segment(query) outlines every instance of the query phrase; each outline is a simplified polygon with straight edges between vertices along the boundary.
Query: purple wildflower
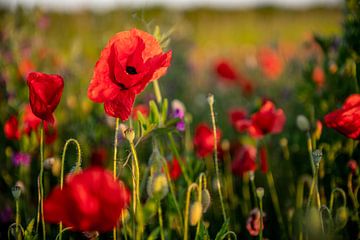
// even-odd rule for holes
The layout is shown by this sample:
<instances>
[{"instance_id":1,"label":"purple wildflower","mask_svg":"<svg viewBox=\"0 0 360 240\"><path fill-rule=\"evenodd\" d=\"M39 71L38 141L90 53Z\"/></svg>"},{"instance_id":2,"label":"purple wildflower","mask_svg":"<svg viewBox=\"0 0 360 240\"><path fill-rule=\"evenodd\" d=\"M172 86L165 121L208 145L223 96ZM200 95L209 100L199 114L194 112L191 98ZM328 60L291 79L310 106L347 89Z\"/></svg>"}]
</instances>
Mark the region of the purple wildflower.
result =
<instances>
[{"instance_id":1,"label":"purple wildflower","mask_svg":"<svg viewBox=\"0 0 360 240\"><path fill-rule=\"evenodd\" d=\"M25 153L24 153L18 152L20 153L15 153L12 157L12 162L14 166L21 166L19 165L29 166L31 159L29 154Z\"/></svg>"}]
</instances>

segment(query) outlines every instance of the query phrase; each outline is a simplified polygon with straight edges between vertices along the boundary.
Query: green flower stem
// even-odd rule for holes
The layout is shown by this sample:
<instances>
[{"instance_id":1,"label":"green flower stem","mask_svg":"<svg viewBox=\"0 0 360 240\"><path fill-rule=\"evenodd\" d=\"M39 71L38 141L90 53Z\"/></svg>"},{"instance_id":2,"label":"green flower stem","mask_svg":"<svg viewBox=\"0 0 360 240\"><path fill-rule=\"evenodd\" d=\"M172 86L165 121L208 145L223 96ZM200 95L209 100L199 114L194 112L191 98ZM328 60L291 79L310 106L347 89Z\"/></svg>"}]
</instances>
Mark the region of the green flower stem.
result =
<instances>
[{"instance_id":1,"label":"green flower stem","mask_svg":"<svg viewBox=\"0 0 360 240\"><path fill-rule=\"evenodd\" d=\"M47 239L46 238L46 233L43 208L44 189L43 183L44 167L44 121L42 120L40 131L40 172L39 176L40 188L40 208L41 218L42 228L43 240Z\"/></svg>"},{"instance_id":2,"label":"green flower stem","mask_svg":"<svg viewBox=\"0 0 360 240\"><path fill-rule=\"evenodd\" d=\"M140 193L139 189L140 185L140 173L138 159L135 147L133 141L129 141L131 150L133 157L132 163L133 177L133 199L134 197L133 204L134 216L137 220L138 227L137 230L136 235L136 239L140 239L143 232L143 220L141 215L143 213L137 209L141 208L140 203Z\"/></svg>"},{"instance_id":3,"label":"green flower stem","mask_svg":"<svg viewBox=\"0 0 360 240\"><path fill-rule=\"evenodd\" d=\"M158 80L155 80L153 81L154 91L157 103L160 104L162 100L161 92L160 89L159 85Z\"/></svg>"},{"instance_id":4,"label":"green flower stem","mask_svg":"<svg viewBox=\"0 0 360 240\"><path fill-rule=\"evenodd\" d=\"M297 209L303 209L304 189L306 183L308 186L309 189L311 185L311 177L307 175L305 175L300 178L297 184L296 204L296 206ZM299 225L298 223L299 235L298 240L302 240L303 238L303 233L302 229L303 227L302 220L302 216L300 216L300 218L298 221Z\"/></svg>"},{"instance_id":5,"label":"green flower stem","mask_svg":"<svg viewBox=\"0 0 360 240\"><path fill-rule=\"evenodd\" d=\"M357 210L359 207L359 203L358 203L354 194L353 188L352 181L353 174L351 173L349 173L348 178L347 186L348 188L348 192L351 199L353 203L355 209Z\"/></svg>"},{"instance_id":6,"label":"green flower stem","mask_svg":"<svg viewBox=\"0 0 360 240\"><path fill-rule=\"evenodd\" d=\"M311 165L313 176L315 172L315 168L314 161L312 153L313 153L312 141L310 132L308 130L307 133L307 145L309 156L310 163Z\"/></svg>"},{"instance_id":7,"label":"green flower stem","mask_svg":"<svg viewBox=\"0 0 360 240\"><path fill-rule=\"evenodd\" d=\"M190 184L187 190L186 201L184 217L184 240L188 240L188 230L189 212L190 203L191 191L194 189L198 189L198 185L195 183L191 183L193 184Z\"/></svg>"},{"instance_id":8,"label":"green flower stem","mask_svg":"<svg viewBox=\"0 0 360 240\"><path fill-rule=\"evenodd\" d=\"M221 189L221 185L220 180L221 182L218 164L218 160L217 143L217 135L215 117L213 105L214 99L213 95L209 95L208 99L210 110L212 124L214 141L214 150L213 152L215 169L216 173L217 183L217 188L220 200L222 211L224 221L228 220L227 219L224 202L222 193Z\"/></svg>"},{"instance_id":9,"label":"green flower stem","mask_svg":"<svg viewBox=\"0 0 360 240\"><path fill-rule=\"evenodd\" d=\"M167 179L169 185L170 191L175 207L177 211L180 222L180 231L184 230L183 229L183 220L180 208L178 202L176 198L174 185L171 179L169 171L166 160L163 158L162 157L163 163L163 168L164 168Z\"/></svg>"},{"instance_id":10,"label":"green flower stem","mask_svg":"<svg viewBox=\"0 0 360 240\"><path fill-rule=\"evenodd\" d=\"M113 164L113 176L115 180L117 177L117 153L118 137L119 125L120 119L118 118L116 118L114 142L114 147ZM113 229L113 239L116 240L117 238L117 227L116 225Z\"/></svg>"},{"instance_id":11,"label":"green flower stem","mask_svg":"<svg viewBox=\"0 0 360 240\"><path fill-rule=\"evenodd\" d=\"M20 223L20 219L19 204L19 200L17 199L15 200L16 208L16 239L19 240L22 238L19 235L19 226L21 225Z\"/></svg>"},{"instance_id":12,"label":"green flower stem","mask_svg":"<svg viewBox=\"0 0 360 240\"><path fill-rule=\"evenodd\" d=\"M163 226L162 211L161 205L161 201L159 201L158 206L158 216L159 220L160 232L161 240L165 240L165 238Z\"/></svg>"},{"instance_id":13,"label":"green flower stem","mask_svg":"<svg viewBox=\"0 0 360 240\"><path fill-rule=\"evenodd\" d=\"M314 177L313 177L311 186L310 190L309 197L307 205L307 210L309 210L309 208L310 208L313 196L314 193L316 188L318 175L319 166L316 166L315 172L314 173Z\"/></svg>"},{"instance_id":14,"label":"green flower stem","mask_svg":"<svg viewBox=\"0 0 360 240\"><path fill-rule=\"evenodd\" d=\"M282 235L286 234L284 223L280 208L280 204L279 201L278 196L274 182L274 180L271 169L269 168L268 172L266 174L267 181L269 186L270 193L273 204L279 225L282 232Z\"/></svg>"},{"instance_id":15,"label":"green flower stem","mask_svg":"<svg viewBox=\"0 0 360 240\"><path fill-rule=\"evenodd\" d=\"M70 143L74 143L76 145L77 149L77 160L76 164L75 171L77 171L80 169L81 165L81 150L79 142L75 139L71 138L67 140L63 148L61 164L60 184L60 188L63 189L64 177L64 165L67 149ZM62 240L63 226L61 221L59 224L59 235L58 233L59 240Z\"/></svg>"},{"instance_id":16,"label":"green flower stem","mask_svg":"<svg viewBox=\"0 0 360 240\"><path fill-rule=\"evenodd\" d=\"M243 211L244 213L242 214L246 215L248 213L251 206L250 194L249 185L249 178L248 174L243 174L242 179L242 192L244 199L244 204L241 204L244 206Z\"/></svg>"},{"instance_id":17,"label":"green flower stem","mask_svg":"<svg viewBox=\"0 0 360 240\"><path fill-rule=\"evenodd\" d=\"M121 218L123 226L123 232L125 240L129 239L127 237L126 223L124 215L124 209L121 214Z\"/></svg>"},{"instance_id":18,"label":"green flower stem","mask_svg":"<svg viewBox=\"0 0 360 240\"><path fill-rule=\"evenodd\" d=\"M256 192L256 188L254 178L254 176L250 176L251 187L253 195L255 206L255 207L259 207L259 205ZM247 174L252 174L252 175L255 173L249 173Z\"/></svg>"},{"instance_id":19,"label":"green flower stem","mask_svg":"<svg viewBox=\"0 0 360 240\"><path fill-rule=\"evenodd\" d=\"M182 163L180 155L176 147L175 142L173 136L171 132L169 132L168 135L168 137L170 141L170 146L171 150L175 156L178 161L183 175L188 185L192 184L191 183L191 181L187 173L186 166L185 168L183 161Z\"/></svg>"},{"instance_id":20,"label":"green flower stem","mask_svg":"<svg viewBox=\"0 0 360 240\"><path fill-rule=\"evenodd\" d=\"M260 214L260 226L259 239L262 240L263 238L263 207L262 198L259 198L259 202Z\"/></svg>"}]
</instances>

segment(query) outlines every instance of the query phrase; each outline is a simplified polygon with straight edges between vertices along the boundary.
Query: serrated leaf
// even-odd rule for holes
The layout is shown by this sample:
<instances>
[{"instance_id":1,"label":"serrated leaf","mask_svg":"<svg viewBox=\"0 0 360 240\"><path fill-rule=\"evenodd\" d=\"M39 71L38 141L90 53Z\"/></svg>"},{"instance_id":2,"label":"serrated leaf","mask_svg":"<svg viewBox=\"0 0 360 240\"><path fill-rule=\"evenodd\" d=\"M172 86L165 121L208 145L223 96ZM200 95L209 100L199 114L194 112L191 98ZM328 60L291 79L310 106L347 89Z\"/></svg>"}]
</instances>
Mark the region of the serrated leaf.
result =
<instances>
[{"instance_id":1,"label":"serrated leaf","mask_svg":"<svg viewBox=\"0 0 360 240\"><path fill-rule=\"evenodd\" d=\"M225 233L226 234L228 231L229 220L226 220L223 224L221 228L217 234L215 238L215 240L222 240Z\"/></svg>"}]
</instances>

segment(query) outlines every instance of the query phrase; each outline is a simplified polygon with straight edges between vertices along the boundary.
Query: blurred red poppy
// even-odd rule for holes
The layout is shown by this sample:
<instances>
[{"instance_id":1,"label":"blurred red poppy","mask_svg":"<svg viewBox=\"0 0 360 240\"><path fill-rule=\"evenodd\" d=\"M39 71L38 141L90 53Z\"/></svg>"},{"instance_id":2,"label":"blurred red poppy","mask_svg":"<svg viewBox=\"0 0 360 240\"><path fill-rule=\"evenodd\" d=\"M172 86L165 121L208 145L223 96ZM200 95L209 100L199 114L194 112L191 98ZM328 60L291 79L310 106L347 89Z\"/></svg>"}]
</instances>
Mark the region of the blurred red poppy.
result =
<instances>
[{"instance_id":1,"label":"blurred red poppy","mask_svg":"<svg viewBox=\"0 0 360 240\"><path fill-rule=\"evenodd\" d=\"M265 76L270 79L275 80L282 74L283 70L283 63L280 57L277 52L269 48L265 48L261 50L259 54L259 63L262 71Z\"/></svg>"},{"instance_id":2,"label":"blurred red poppy","mask_svg":"<svg viewBox=\"0 0 360 240\"><path fill-rule=\"evenodd\" d=\"M62 93L64 86L64 82L62 77L58 75L52 75L39 72L33 72L28 75L27 79L27 83L29 87L29 91L30 105L33 112L37 117L47 122L54 123L54 118L53 113L60 101Z\"/></svg>"},{"instance_id":3,"label":"blurred red poppy","mask_svg":"<svg viewBox=\"0 0 360 240\"><path fill-rule=\"evenodd\" d=\"M341 108L334 111L326 115L324 118L326 126L330 128L333 128L345 136L352 139L360 139L360 94L353 94L346 99L345 102Z\"/></svg>"},{"instance_id":4,"label":"blurred red poppy","mask_svg":"<svg viewBox=\"0 0 360 240\"><path fill-rule=\"evenodd\" d=\"M212 129L205 123L201 123L196 127L195 132L194 141L194 145L196 152L199 157L205 157L213 153L214 149L214 138ZM221 132L218 128L217 131L217 144L219 144L221 137Z\"/></svg>"},{"instance_id":5,"label":"blurred red poppy","mask_svg":"<svg viewBox=\"0 0 360 240\"><path fill-rule=\"evenodd\" d=\"M35 67L31 60L27 58L23 58L20 62L18 68L19 72L22 77L26 77L29 73L35 70Z\"/></svg>"},{"instance_id":6,"label":"blurred red poppy","mask_svg":"<svg viewBox=\"0 0 360 240\"><path fill-rule=\"evenodd\" d=\"M214 68L219 78L225 82L232 83L238 83L242 89L243 93L247 94L251 94L253 91L253 84L242 74L237 71L230 61L223 59L216 61Z\"/></svg>"},{"instance_id":7,"label":"blurred red poppy","mask_svg":"<svg viewBox=\"0 0 360 240\"><path fill-rule=\"evenodd\" d=\"M260 164L261 170L263 173L267 173L267 172L269 168L268 164L268 160L267 151L265 147L261 147L260 150Z\"/></svg>"},{"instance_id":8,"label":"blurred red poppy","mask_svg":"<svg viewBox=\"0 0 360 240\"><path fill-rule=\"evenodd\" d=\"M251 126L247 129L250 135L255 138L260 138L267 134L274 133L272 134L280 133L283 129L286 119L285 115L282 109L276 109L274 103L268 100L265 100L258 112L254 113L251 118Z\"/></svg>"},{"instance_id":9,"label":"blurred red poppy","mask_svg":"<svg viewBox=\"0 0 360 240\"><path fill-rule=\"evenodd\" d=\"M147 33L137 29L133 29L129 31L120 32L111 38L106 47L102 50L100 58L95 66L94 73L88 89L88 96L93 102L104 103L104 108L106 113L111 116L119 118L124 121L129 117L136 95L143 91L143 90L150 81L158 79L165 74L170 63L172 52L163 53L159 44L153 36Z\"/></svg>"},{"instance_id":10,"label":"blurred red poppy","mask_svg":"<svg viewBox=\"0 0 360 240\"><path fill-rule=\"evenodd\" d=\"M149 114L149 109L147 105L143 104L139 104L135 106L132 111L131 117L135 120L137 120L138 119L137 114L137 112L141 112L141 114L145 117L147 117Z\"/></svg>"},{"instance_id":11,"label":"blurred red poppy","mask_svg":"<svg viewBox=\"0 0 360 240\"><path fill-rule=\"evenodd\" d=\"M229 115L230 121L234 129L239 132L243 132L246 131L251 124L250 118L249 120L247 117L247 112L245 109L241 108L234 108L229 111Z\"/></svg>"},{"instance_id":12,"label":"blurred red poppy","mask_svg":"<svg viewBox=\"0 0 360 240\"><path fill-rule=\"evenodd\" d=\"M167 162L170 176L171 179L175 181L176 180L182 175L180 174L182 174L180 165L177 159L175 158L172 159L174 160Z\"/></svg>"},{"instance_id":13,"label":"blurred red poppy","mask_svg":"<svg viewBox=\"0 0 360 240\"><path fill-rule=\"evenodd\" d=\"M215 64L215 70L220 79L225 81L228 82L235 82L238 78L237 72L236 71L229 61L223 59L218 61Z\"/></svg>"},{"instance_id":14,"label":"blurred red poppy","mask_svg":"<svg viewBox=\"0 0 360 240\"><path fill-rule=\"evenodd\" d=\"M235 150L235 152L231 166L232 172L237 175L240 176L247 172L256 170L256 148L252 146L248 145L244 145Z\"/></svg>"},{"instance_id":15,"label":"blurred red poppy","mask_svg":"<svg viewBox=\"0 0 360 240\"><path fill-rule=\"evenodd\" d=\"M44 213L45 221L52 223L59 223L61 220L65 227L70 227L74 231L93 231L106 232L111 230L117 223L122 213L123 209L127 207L130 201L130 193L126 188L123 183L115 180L110 172L99 167L91 167L79 173L68 176L62 190L57 186L44 201Z\"/></svg>"},{"instance_id":16,"label":"blurred red poppy","mask_svg":"<svg viewBox=\"0 0 360 240\"><path fill-rule=\"evenodd\" d=\"M4 127L4 132L7 139L12 140L16 140L20 139L20 132L18 126L18 121L16 116L13 115L5 122Z\"/></svg>"},{"instance_id":17,"label":"blurred red poppy","mask_svg":"<svg viewBox=\"0 0 360 240\"><path fill-rule=\"evenodd\" d=\"M251 236L258 236L260 231L260 226L261 216L260 211L258 208L254 208L256 209L251 210L250 214L247 220L246 227L246 228ZM264 223L262 226L263 230L264 228ZM263 214L263 220L264 218L264 212Z\"/></svg>"}]
</instances>

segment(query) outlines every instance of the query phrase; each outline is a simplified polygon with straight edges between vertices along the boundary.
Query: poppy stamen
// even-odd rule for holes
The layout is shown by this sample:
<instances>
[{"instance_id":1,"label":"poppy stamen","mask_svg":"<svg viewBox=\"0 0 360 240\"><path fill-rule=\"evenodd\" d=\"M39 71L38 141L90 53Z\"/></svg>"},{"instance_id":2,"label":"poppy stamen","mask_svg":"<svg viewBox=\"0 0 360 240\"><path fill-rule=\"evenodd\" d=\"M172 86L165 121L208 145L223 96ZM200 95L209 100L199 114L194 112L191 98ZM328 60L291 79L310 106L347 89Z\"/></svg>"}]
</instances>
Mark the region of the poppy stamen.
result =
<instances>
[{"instance_id":1,"label":"poppy stamen","mask_svg":"<svg viewBox=\"0 0 360 240\"><path fill-rule=\"evenodd\" d=\"M131 75L133 75L137 74L136 68L131 66L126 66L126 72Z\"/></svg>"}]
</instances>

